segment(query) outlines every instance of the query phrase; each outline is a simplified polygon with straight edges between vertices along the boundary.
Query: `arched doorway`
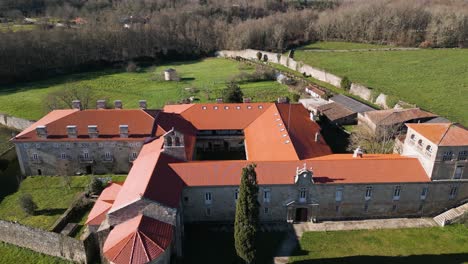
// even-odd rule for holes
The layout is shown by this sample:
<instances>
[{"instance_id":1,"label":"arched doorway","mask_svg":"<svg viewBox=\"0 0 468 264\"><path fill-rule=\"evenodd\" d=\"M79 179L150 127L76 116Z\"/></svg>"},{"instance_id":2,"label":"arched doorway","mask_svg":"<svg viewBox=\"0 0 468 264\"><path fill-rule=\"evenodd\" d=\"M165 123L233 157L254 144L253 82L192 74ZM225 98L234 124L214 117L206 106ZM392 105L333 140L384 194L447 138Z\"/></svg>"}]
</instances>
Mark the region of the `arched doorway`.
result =
<instances>
[{"instance_id":1,"label":"arched doorway","mask_svg":"<svg viewBox=\"0 0 468 264\"><path fill-rule=\"evenodd\" d=\"M295 218L295 222L307 222L308 220L308 209L306 208L296 208Z\"/></svg>"}]
</instances>

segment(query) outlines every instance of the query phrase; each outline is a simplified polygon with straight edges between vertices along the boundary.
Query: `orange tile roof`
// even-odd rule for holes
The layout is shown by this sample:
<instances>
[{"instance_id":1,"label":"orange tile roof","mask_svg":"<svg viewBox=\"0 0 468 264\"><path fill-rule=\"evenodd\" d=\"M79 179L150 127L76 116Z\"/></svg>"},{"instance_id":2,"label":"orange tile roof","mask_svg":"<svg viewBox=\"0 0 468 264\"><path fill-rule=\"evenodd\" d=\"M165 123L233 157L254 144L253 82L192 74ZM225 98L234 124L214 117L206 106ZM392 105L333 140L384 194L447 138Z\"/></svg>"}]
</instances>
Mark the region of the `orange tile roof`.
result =
<instances>
[{"instance_id":1,"label":"orange tile roof","mask_svg":"<svg viewBox=\"0 0 468 264\"><path fill-rule=\"evenodd\" d=\"M442 146L464 146L468 145L468 130L456 124L446 123L427 123L422 124L405 124L410 128L417 132L429 140L433 143Z\"/></svg>"},{"instance_id":2,"label":"orange tile roof","mask_svg":"<svg viewBox=\"0 0 468 264\"><path fill-rule=\"evenodd\" d=\"M192 123L198 130L237 130L245 128L256 119L270 107L274 105L273 103L254 103L232 104L202 104L195 104L185 110L186 111L181 112L181 116Z\"/></svg>"},{"instance_id":3,"label":"orange tile roof","mask_svg":"<svg viewBox=\"0 0 468 264\"><path fill-rule=\"evenodd\" d=\"M177 104L173 105L165 105L163 109L164 112L169 113L174 113L179 114L183 112L194 105L195 104Z\"/></svg>"},{"instance_id":4,"label":"orange tile roof","mask_svg":"<svg viewBox=\"0 0 468 264\"><path fill-rule=\"evenodd\" d=\"M172 243L173 231L173 226L146 216L139 215L116 226L109 234L103 246L103 251L106 258L111 262L117 264L141 264L150 262L161 256Z\"/></svg>"},{"instance_id":5,"label":"orange tile roof","mask_svg":"<svg viewBox=\"0 0 468 264\"><path fill-rule=\"evenodd\" d=\"M104 189L97 200L92 209L88 215L86 223L88 225L96 225L98 226L105 220L107 212L110 210L116 198L122 187L122 183L111 183Z\"/></svg>"},{"instance_id":6,"label":"orange tile roof","mask_svg":"<svg viewBox=\"0 0 468 264\"><path fill-rule=\"evenodd\" d=\"M111 138L114 140L120 140L119 125L128 125L129 129L129 139L125 138L122 140L128 140L134 138L142 138L150 136L153 128L154 118L143 110L121 109L100 109L96 110L57 110L53 111L23 132L15 137L14 141L39 141L44 140L37 137L35 129L38 125L46 125L48 136L47 140L51 139L58 140L66 140L66 141L83 139L90 140L107 140ZM78 139L71 139L67 137L67 125L76 125L78 135ZM88 125L98 125L99 138L93 139L89 138L88 133Z\"/></svg>"},{"instance_id":7,"label":"orange tile roof","mask_svg":"<svg viewBox=\"0 0 468 264\"><path fill-rule=\"evenodd\" d=\"M303 168L305 162L307 168L312 168L315 182L320 184L333 183L383 183L406 182L426 182L430 181L421 165L417 159L393 154L370 155L366 155L362 158L352 158L352 154L336 154L317 158L299 161L203 161L172 164L169 165L184 182L187 186L231 186L240 185L241 169L252 162L257 164L256 170L258 183L266 185L285 184L294 184L294 179L297 167Z\"/></svg>"}]
</instances>

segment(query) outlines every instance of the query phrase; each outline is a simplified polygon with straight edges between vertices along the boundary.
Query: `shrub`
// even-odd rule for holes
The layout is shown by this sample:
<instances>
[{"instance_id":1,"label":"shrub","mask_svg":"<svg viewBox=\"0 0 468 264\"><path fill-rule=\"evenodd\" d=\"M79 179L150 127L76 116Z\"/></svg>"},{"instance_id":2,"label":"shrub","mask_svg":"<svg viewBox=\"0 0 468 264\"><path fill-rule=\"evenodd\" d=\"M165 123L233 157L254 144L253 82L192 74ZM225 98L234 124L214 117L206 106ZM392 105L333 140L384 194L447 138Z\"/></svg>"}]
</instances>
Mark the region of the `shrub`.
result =
<instances>
[{"instance_id":1,"label":"shrub","mask_svg":"<svg viewBox=\"0 0 468 264\"><path fill-rule=\"evenodd\" d=\"M292 95L292 101L294 102L298 102L300 98L300 95L295 93L295 94Z\"/></svg>"},{"instance_id":2,"label":"shrub","mask_svg":"<svg viewBox=\"0 0 468 264\"><path fill-rule=\"evenodd\" d=\"M222 92L222 96L223 102L228 103L242 103L243 101L243 93L238 85L234 82L230 82Z\"/></svg>"},{"instance_id":3,"label":"shrub","mask_svg":"<svg viewBox=\"0 0 468 264\"><path fill-rule=\"evenodd\" d=\"M260 60L262 59L262 53L261 52L257 52L256 55L257 59Z\"/></svg>"},{"instance_id":4,"label":"shrub","mask_svg":"<svg viewBox=\"0 0 468 264\"><path fill-rule=\"evenodd\" d=\"M267 54L264 54L263 57L263 61L266 62L268 61L268 57Z\"/></svg>"},{"instance_id":5,"label":"shrub","mask_svg":"<svg viewBox=\"0 0 468 264\"><path fill-rule=\"evenodd\" d=\"M96 177L92 177L91 181L90 182L87 187L87 190L89 194L100 194L104 188L104 186L103 182Z\"/></svg>"},{"instance_id":6,"label":"shrub","mask_svg":"<svg viewBox=\"0 0 468 264\"><path fill-rule=\"evenodd\" d=\"M347 76L346 76L344 77L343 77L340 84L341 88L345 90L349 90L351 87L351 82Z\"/></svg>"},{"instance_id":7,"label":"shrub","mask_svg":"<svg viewBox=\"0 0 468 264\"><path fill-rule=\"evenodd\" d=\"M37 206L33 199L31 195L27 193L20 195L19 201L21 209L27 214L30 215L34 215L34 213L37 208Z\"/></svg>"},{"instance_id":8,"label":"shrub","mask_svg":"<svg viewBox=\"0 0 468 264\"><path fill-rule=\"evenodd\" d=\"M133 62L129 62L126 68L126 71L129 72L136 72L138 68L136 64Z\"/></svg>"}]
</instances>

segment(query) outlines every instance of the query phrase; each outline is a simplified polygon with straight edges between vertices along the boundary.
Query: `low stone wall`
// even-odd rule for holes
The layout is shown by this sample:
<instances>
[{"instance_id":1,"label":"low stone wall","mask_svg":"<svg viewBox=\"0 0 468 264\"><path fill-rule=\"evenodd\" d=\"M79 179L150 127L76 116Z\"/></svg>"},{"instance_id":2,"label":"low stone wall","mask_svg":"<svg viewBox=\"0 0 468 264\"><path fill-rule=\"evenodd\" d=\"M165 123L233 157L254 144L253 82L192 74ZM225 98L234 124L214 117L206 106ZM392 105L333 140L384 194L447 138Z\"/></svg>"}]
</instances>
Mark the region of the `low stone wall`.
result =
<instances>
[{"instance_id":1,"label":"low stone wall","mask_svg":"<svg viewBox=\"0 0 468 264\"><path fill-rule=\"evenodd\" d=\"M26 226L16 223L0 220L0 241L15 245L21 247L30 249L34 251L48 255L62 258L80 263L88 263L91 261L87 256L92 254L86 252L92 252L92 249L86 247L85 245L91 243L88 241L82 241L56 233L46 231Z\"/></svg>"},{"instance_id":2,"label":"low stone wall","mask_svg":"<svg viewBox=\"0 0 468 264\"><path fill-rule=\"evenodd\" d=\"M293 70L327 83L339 88L341 87L341 77L325 71L297 61L282 54L250 49L238 50L237 51L227 50L218 51L217 56L221 57L234 58L239 57L250 60L257 60L257 54L258 52L262 53L262 60L265 53L268 58L268 62L279 64ZM372 98L372 89L356 83L352 83L350 93L370 102L374 103L375 98ZM378 104L386 109L388 107L385 101L386 97L383 93L379 98Z\"/></svg>"},{"instance_id":3,"label":"low stone wall","mask_svg":"<svg viewBox=\"0 0 468 264\"><path fill-rule=\"evenodd\" d=\"M1 114L0 112L0 124L5 126L20 130L23 130L30 126L35 122L33 121L24 119L12 116L5 114Z\"/></svg>"},{"instance_id":4,"label":"low stone wall","mask_svg":"<svg viewBox=\"0 0 468 264\"><path fill-rule=\"evenodd\" d=\"M85 193L81 193L73 202L72 204L62 215L54 224L51 228L51 231L59 233L69 222L70 218L71 218L81 209L85 206L90 206L88 202L85 199Z\"/></svg>"}]
</instances>

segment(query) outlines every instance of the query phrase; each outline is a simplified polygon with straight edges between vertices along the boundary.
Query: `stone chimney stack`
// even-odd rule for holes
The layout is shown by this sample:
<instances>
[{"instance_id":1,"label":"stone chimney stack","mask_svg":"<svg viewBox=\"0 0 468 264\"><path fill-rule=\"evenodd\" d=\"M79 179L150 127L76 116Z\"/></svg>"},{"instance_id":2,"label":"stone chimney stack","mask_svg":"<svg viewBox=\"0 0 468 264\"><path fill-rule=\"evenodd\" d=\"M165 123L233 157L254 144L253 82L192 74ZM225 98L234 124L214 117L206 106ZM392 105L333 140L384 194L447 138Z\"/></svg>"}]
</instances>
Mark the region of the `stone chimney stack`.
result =
<instances>
[{"instance_id":1,"label":"stone chimney stack","mask_svg":"<svg viewBox=\"0 0 468 264\"><path fill-rule=\"evenodd\" d=\"M123 138L128 138L129 131L128 126L129 125L119 125L119 129L120 137Z\"/></svg>"},{"instance_id":2,"label":"stone chimney stack","mask_svg":"<svg viewBox=\"0 0 468 264\"><path fill-rule=\"evenodd\" d=\"M81 101L79 100L73 100L72 103L72 107L73 109L82 110L82 108Z\"/></svg>"},{"instance_id":3,"label":"stone chimney stack","mask_svg":"<svg viewBox=\"0 0 468 264\"><path fill-rule=\"evenodd\" d=\"M316 132L315 135L315 142L319 142L320 140L320 136L321 136L319 132Z\"/></svg>"},{"instance_id":4,"label":"stone chimney stack","mask_svg":"<svg viewBox=\"0 0 468 264\"><path fill-rule=\"evenodd\" d=\"M88 133L90 138L97 138L99 137L99 133L97 125L88 125Z\"/></svg>"},{"instance_id":5,"label":"stone chimney stack","mask_svg":"<svg viewBox=\"0 0 468 264\"><path fill-rule=\"evenodd\" d=\"M354 151L353 156L353 158L358 158L356 157L363 158L363 153L364 153L362 149L361 149L359 145Z\"/></svg>"},{"instance_id":6,"label":"stone chimney stack","mask_svg":"<svg viewBox=\"0 0 468 264\"><path fill-rule=\"evenodd\" d=\"M280 97L277 99L277 103L281 104L285 103L288 103L288 99L285 97Z\"/></svg>"},{"instance_id":7,"label":"stone chimney stack","mask_svg":"<svg viewBox=\"0 0 468 264\"><path fill-rule=\"evenodd\" d=\"M223 99L221 98L217 98L216 101L216 103L223 103Z\"/></svg>"},{"instance_id":8,"label":"stone chimney stack","mask_svg":"<svg viewBox=\"0 0 468 264\"><path fill-rule=\"evenodd\" d=\"M77 129L76 125L69 125L66 127L67 131L68 138L77 138Z\"/></svg>"},{"instance_id":9,"label":"stone chimney stack","mask_svg":"<svg viewBox=\"0 0 468 264\"><path fill-rule=\"evenodd\" d=\"M145 100L139 100L139 108L142 109L147 109L147 101Z\"/></svg>"},{"instance_id":10,"label":"stone chimney stack","mask_svg":"<svg viewBox=\"0 0 468 264\"><path fill-rule=\"evenodd\" d=\"M243 99L243 103L251 103L251 98L249 97L244 97Z\"/></svg>"},{"instance_id":11,"label":"stone chimney stack","mask_svg":"<svg viewBox=\"0 0 468 264\"><path fill-rule=\"evenodd\" d=\"M106 107L106 101L104 100L97 100L96 107L98 109L105 109Z\"/></svg>"},{"instance_id":12,"label":"stone chimney stack","mask_svg":"<svg viewBox=\"0 0 468 264\"><path fill-rule=\"evenodd\" d=\"M37 136L40 138L44 138L43 139L47 138L47 130L46 126L40 125L41 126L37 126L36 129Z\"/></svg>"},{"instance_id":13,"label":"stone chimney stack","mask_svg":"<svg viewBox=\"0 0 468 264\"><path fill-rule=\"evenodd\" d=\"M115 109L121 109L123 108L123 104L121 100L116 100L115 99L114 104Z\"/></svg>"}]
</instances>

